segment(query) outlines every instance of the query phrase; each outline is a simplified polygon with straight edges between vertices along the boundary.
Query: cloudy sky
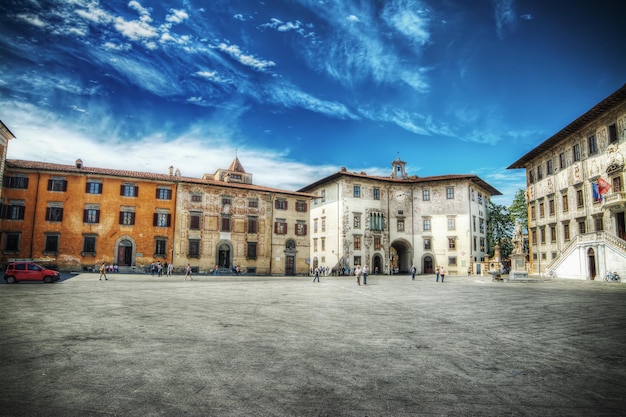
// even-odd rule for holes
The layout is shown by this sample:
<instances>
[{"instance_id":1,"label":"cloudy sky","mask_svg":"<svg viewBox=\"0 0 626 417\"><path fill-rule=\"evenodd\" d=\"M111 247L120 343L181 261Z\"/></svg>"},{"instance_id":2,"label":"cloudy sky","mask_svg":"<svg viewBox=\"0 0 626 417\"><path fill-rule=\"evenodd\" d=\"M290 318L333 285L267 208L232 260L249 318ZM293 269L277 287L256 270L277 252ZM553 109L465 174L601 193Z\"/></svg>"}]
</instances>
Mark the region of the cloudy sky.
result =
<instances>
[{"instance_id":1,"label":"cloudy sky","mask_svg":"<svg viewBox=\"0 0 626 417\"><path fill-rule=\"evenodd\" d=\"M187 176L197 176L227 167L236 155L257 184L294 190L342 168L374 175L389 175L393 159L401 157L411 175L476 174L505 194L493 201L508 206L516 190L525 187L524 172L505 168L626 83L626 56L623 45L626 38L625 7L608 0L264 0L131 0L5 0L0 3L0 118L18 138L9 144L8 158L73 164L80 157L86 165L164 173L171 164Z\"/></svg>"}]
</instances>

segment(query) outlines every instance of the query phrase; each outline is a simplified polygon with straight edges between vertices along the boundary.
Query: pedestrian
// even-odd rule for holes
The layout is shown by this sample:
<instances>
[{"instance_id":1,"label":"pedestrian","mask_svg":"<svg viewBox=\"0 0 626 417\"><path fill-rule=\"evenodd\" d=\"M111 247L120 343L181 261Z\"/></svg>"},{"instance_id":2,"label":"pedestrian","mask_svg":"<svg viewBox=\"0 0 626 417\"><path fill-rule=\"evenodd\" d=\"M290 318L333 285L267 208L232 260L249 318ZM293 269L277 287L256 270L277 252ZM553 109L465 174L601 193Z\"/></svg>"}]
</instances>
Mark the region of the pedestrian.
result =
<instances>
[{"instance_id":1,"label":"pedestrian","mask_svg":"<svg viewBox=\"0 0 626 417\"><path fill-rule=\"evenodd\" d=\"M186 281L188 276L191 279L189 280L193 280L192 276L191 278L192 272L189 262L185 268L185 279Z\"/></svg>"},{"instance_id":2,"label":"pedestrian","mask_svg":"<svg viewBox=\"0 0 626 417\"><path fill-rule=\"evenodd\" d=\"M319 277L319 268L315 268L314 273L314 277L313 281L314 283L317 279L318 284L320 282Z\"/></svg>"},{"instance_id":3,"label":"pedestrian","mask_svg":"<svg viewBox=\"0 0 626 417\"><path fill-rule=\"evenodd\" d=\"M109 280L108 279L106 275L106 266L105 262L103 262L100 267L99 270L100 275L99 280L102 280L103 275L105 279L105 280Z\"/></svg>"},{"instance_id":4,"label":"pedestrian","mask_svg":"<svg viewBox=\"0 0 626 417\"><path fill-rule=\"evenodd\" d=\"M355 266L355 274L357 283L359 286L361 285L360 282L362 271L360 265L356 265L358 266Z\"/></svg>"},{"instance_id":5,"label":"pedestrian","mask_svg":"<svg viewBox=\"0 0 626 417\"><path fill-rule=\"evenodd\" d=\"M369 272L369 268L367 264L363 267L362 271L363 279L363 284L366 285L367 276Z\"/></svg>"},{"instance_id":6,"label":"pedestrian","mask_svg":"<svg viewBox=\"0 0 626 417\"><path fill-rule=\"evenodd\" d=\"M154 275L156 267L154 263L155 262L151 262L150 266L151 276L155 276Z\"/></svg>"},{"instance_id":7,"label":"pedestrian","mask_svg":"<svg viewBox=\"0 0 626 417\"><path fill-rule=\"evenodd\" d=\"M413 281L415 279L416 267L413 265L412 264L411 271L411 277Z\"/></svg>"},{"instance_id":8,"label":"pedestrian","mask_svg":"<svg viewBox=\"0 0 626 417\"><path fill-rule=\"evenodd\" d=\"M436 282L440 281L439 280L440 272L439 266L436 266Z\"/></svg>"},{"instance_id":9,"label":"pedestrian","mask_svg":"<svg viewBox=\"0 0 626 417\"><path fill-rule=\"evenodd\" d=\"M158 277L162 277L163 266L159 260L156 267L157 268L158 276Z\"/></svg>"},{"instance_id":10,"label":"pedestrian","mask_svg":"<svg viewBox=\"0 0 626 417\"><path fill-rule=\"evenodd\" d=\"M215 275L215 276L219 275L219 268L217 264L216 264L213 271L213 275Z\"/></svg>"},{"instance_id":11,"label":"pedestrian","mask_svg":"<svg viewBox=\"0 0 626 417\"><path fill-rule=\"evenodd\" d=\"M441 280L442 284L444 282L445 274L445 270L443 266L442 266L440 270Z\"/></svg>"},{"instance_id":12,"label":"pedestrian","mask_svg":"<svg viewBox=\"0 0 626 417\"><path fill-rule=\"evenodd\" d=\"M172 276L173 272L173 263L169 263L167 269L167 274L168 276Z\"/></svg>"}]
</instances>

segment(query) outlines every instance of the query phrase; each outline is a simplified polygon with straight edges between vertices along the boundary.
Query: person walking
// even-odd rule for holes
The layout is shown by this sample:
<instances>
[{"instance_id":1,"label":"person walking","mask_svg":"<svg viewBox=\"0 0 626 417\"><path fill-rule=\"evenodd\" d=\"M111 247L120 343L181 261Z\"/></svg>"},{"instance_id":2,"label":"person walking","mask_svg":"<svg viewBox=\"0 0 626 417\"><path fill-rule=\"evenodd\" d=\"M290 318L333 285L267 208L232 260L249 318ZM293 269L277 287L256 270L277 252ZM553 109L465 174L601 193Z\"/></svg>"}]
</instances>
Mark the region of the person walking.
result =
<instances>
[{"instance_id":1,"label":"person walking","mask_svg":"<svg viewBox=\"0 0 626 417\"><path fill-rule=\"evenodd\" d=\"M99 280L102 280L103 275L105 279L105 280L109 280L108 279L106 275L106 266L105 262L103 262L100 267L99 270L100 275Z\"/></svg>"},{"instance_id":2,"label":"person walking","mask_svg":"<svg viewBox=\"0 0 626 417\"><path fill-rule=\"evenodd\" d=\"M445 274L445 270L443 266L442 266L440 270L441 280L442 284L444 282Z\"/></svg>"},{"instance_id":3,"label":"person walking","mask_svg":"<svg viewBox=\"0 0 626 417\"><path fill-rule=\"evenodd\" d=\"M157 271L158 277L162 277L163 266L160 261L158 261L157 266Z\"/></svg>"},{"instance_id":4,"label":"person walking","mask_svg":"<svg viewBox=\"0 0 626 417\"><path fill-rule=\"evenodd\" d=\"M367 276L369 272L369 269L367 264L363 267L362 271L363 279L363 284L366 285Z\"/></svg>"},{"instance_id":5,"label":"person walking","mask_svg":"<svg viewBox=\"0 0 626 417\"><path fill-rule=\"evenodd\" d=\"M359 286L361 285L360 282L362 271L360 265L357 265L355 268L355 274L357 283Z\"/></svg>"},{"instance_id":6,"label":"person walking","mask_svg":"<svg viewBox=\"0 0 626 417\"><path fill-rule=\"evenodd\" d=\"M151 276L155 276L154 275L156 268L155 263L153 262L151 262L150 266Z\"/></svg>"},{"instance_id":7,"label":"person walking","mask_svg":"<svg viewBox=\"0 0 626 417\"><path fill-rule=\"evenodd\" d=\"M314 273L314 277L313 281L314 283L317 279L318 284L320 282L319 277L319 268L315 268Z\"/></svg>"},{"instance_id":8,"label":"person walking","mask_svg":"<svg viewBox=\"0 0 626 417\"><path fill-rule=\"evenodd\" d=\"M192 272L189 262L185 268L185 282L189 276L190 280L193 280L192 276L191 278Z\"/></svg>"},{"instance_id":9,"label":"person walking","mask_svg":"<svg viewBox=\"0 0 626 417\"><path fill-rule=\"evenodd\" d=\"M415 280L416 267L413 265L412 264L411 271L411 279L414 280Z\"/></svg>"},{"instance_id":10,"label":"person walking","mask_svg":"<svg viewBox=\"0 0 626 417\"><path fill-rule=\"evenodd\" d=\"M167 276L172 276L173 272L173 263L169 263L167 269Z\"/></svg>"},{"instance_id":11,"label":"person walking","mask_svg":"<svg viewBox=\"0 0 626 417\"><path fill-rule=\"evenodd\" d=\"M436 282L440 281L439 280L440 273L440 269L439 266L436 266Z\"/></svg>"}]
</instances>

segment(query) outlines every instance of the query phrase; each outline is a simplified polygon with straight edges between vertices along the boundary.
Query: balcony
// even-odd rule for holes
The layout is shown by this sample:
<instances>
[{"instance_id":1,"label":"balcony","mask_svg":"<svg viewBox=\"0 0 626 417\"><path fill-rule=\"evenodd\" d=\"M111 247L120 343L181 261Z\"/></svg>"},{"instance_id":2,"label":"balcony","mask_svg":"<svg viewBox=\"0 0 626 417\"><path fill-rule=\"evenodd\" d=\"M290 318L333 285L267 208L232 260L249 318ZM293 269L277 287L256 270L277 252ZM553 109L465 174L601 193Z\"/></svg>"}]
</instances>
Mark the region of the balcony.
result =
<instances>
[{"instance_id":1,"label":"balcony","mask_svg":"<svg viewBox=\"0 0 626 417\"><path fill-rule=\"evenodd\" d=\"M621 191L617 192L614 192L603 195L604 201L604 208L608 209L613 212L626 211L626 191Z\"/></svg>"}]
</instances>

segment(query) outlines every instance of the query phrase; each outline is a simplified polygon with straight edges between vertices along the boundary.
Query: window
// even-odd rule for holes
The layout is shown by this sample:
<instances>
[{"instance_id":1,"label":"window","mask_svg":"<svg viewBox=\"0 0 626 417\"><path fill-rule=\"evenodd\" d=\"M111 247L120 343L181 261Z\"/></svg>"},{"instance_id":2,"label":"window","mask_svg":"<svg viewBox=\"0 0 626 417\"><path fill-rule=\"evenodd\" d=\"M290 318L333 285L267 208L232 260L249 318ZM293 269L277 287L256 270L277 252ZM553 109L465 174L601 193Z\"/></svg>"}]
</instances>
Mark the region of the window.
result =
<instances>
[{"instance_id":1,"label":"window","mask_svg":"<svg viewBox=\"0 0 626 417\"><path fill-rule=\"evenodd\" d=\"M528 181L529 183L533 183L535 182L534 171L532 169L528 169L527 171L528 175Z\"/></svg>"},{"instance_id":2,"label":"window","mask_svg":"<svg viewBox=\"0 0 626 417\"><path fill-rule=\"evenodd\" d=\"M167 238L161 237L155 237L155 243L154 256L162 257L166 256L167 248Z\"/></svg>"},{"instance_id":3,"label":"window","mask_svg":"<svg viewBox=\"0 0 626 417\"><path fill-rule=\"evenodd\" d=\"M550 199L549 202L549 214L550 216L554 216L555 214L555 203L554 199Z\"/></svg>"},{"instance_id":4,"label":"window","mask_svg":"<svg viewBox=\"0 0 626 417\"><path fill-rule=\"evenodd\" d=\"M542 165L538 165L537 168L537 180L539 181L543 179L543 169Z\"/></svg>"},{"instance_id":5,"label":"window","mask_svg":"<svg viewBox=\"0 0 626 417\"><path fill-rule=\"evenodd\" d=\"M323 234L326 230L326 219L327 218L323 217L321 219L321 231Z\"/></svg>"},{"instance_id":6,"label":"window","mask_svg":"<svg viewBox=\"0 0 626 417\"><path fill-rule=\"evenodd\" d=\"M307 206L306 202L302 201L297 201L296 204L296 211L299 212L306 212L307 210Z\"/></svg>"},{"instance_id":7,"label":"window","mask_svg":"<svg viewBox=\"0 0 626 417\"><path fill-rule=\"evenodd\" d=\"M14 220L24 220L25 207L22 201L19 202L13 202L9 205L0 205L0 217L5 219Z\"/></svg>"},{"instance_id":8,"label":"window","mask_svg":"<svg viewBox=\"0 0 626 417\"><path fill-rule=\"evenodd\" d=\"M18 252L19 250L19 246L21 234L19 233L14 233L8 232L10 233L6 233L5 244L5 251L8 252Z\"/></svg>"},{"instance_id":9,"label":"window","mask_svg":"<svg viewBox=\"0 0 626 417\"><path fill-rule=\"evenodd\" d=\"M448 248L451 250L455 250L456 248L456 238L448 238Z\"/></svg>"},{"instance_id":10,"label":"window","mask_svg":"<svg viewBox=\"0 0 626 417\"><path fill-rule=\"evenodd\" d=\"M100 209L95 207L88 207L88 208L84 210L83 217L83 222L85 223L89 223L94 224L99 223L100 215Z\"/></svg>"},{"instance_id":11,"label":"window","mask_svg":"<svg viewBox=\"0 0 626 417\"><path fill-rule=\"evenodd\" d=\"M431 220L429 219L424 219L423 222L423 230L426 231L430 231L431 229Z\"/></svg>"},{"instance_id":12,"label":"window","mask_svg":"<svg viewBox=\"0 0 626 417\"><path fill-rule=\"evenodd\" d=\"M320 240L321 251L325 251L325 239L323 236Z\"/></svg>"},{"instance_id":13,"label":"window","mask_svg":"<svg viewBox=\"0 0 626 417\"><path fill-rule=\"evenodd\" d=\"M424 238L424 250L431 250L431 239L429 238Z\"/></svg>"},{"instance_id":14,"label":"window","mask_svg":"<svg viewBox=\"0 0 626 417\"><path fill-rule=\"evenodd\" d=\"M287 224L285 220L279 219L275 222L274 226L274 230L275 234L286 234L287 232Z\"/></svg>"},{"instance_id":15,"label":"window","mask_svg":"<svg viewBox=\"0 0 626 417\"><path fill-rule=\"evenodd\" d=\"M448 257L448 264L451 266L456 266L457 264L457 257Z\"/></svg>"},{"instance_id":16,"label":"window","mask_svg":"<svg viewBox=\"0 0 626 417\"><path fill-rule=\"evenodd\" d=\"M353 220L353 224L355 229L360 229L361 227L361 214L354 214Z\"/></svg>"},{"instance_id":17,"label":"window","mask_svg":"<svg viewBox=\"0 0 626 417\"><path fill-rule=\"evenodd\" d=\"M27 176L14 175L12 176L5 176L3 179L3 186L8 188L19 189L27 189L29 180Z\"/></svg>"},{"instance_id":18,"label":"window","mask_svg":"<svg viewBox=\"0 0 626 417\"><path fill-rule=\"evenodd\" d=\"M531 219L534 220L536 219L536 209L535 204L532 204L531 207Z\"/></svg>"},{"instance_id":19,"label":"window","mask_svg":"<svg viewBox=\"0 0 626 417\"><path fill-rule=\"evenodd\" d=\"M153 214L153 226L160 227L170 227L171 223L171 215L170 213L162 212L158 212Z\"/></svg>"},{"instance_id":20,"label":"window","mask_svg":"<svg viewBox=\"0 0 626 417\"><path fill-rule=\"evenodd\" d=\"M579 144L575 144L572 149L573 155L573 160L576 161L580 161L581 159L581 155L580 146Z\"/></svg>"},{"instance_id":21,"label":"window","mask_svg":"<svg viewBox=\"0 0 626 417\"><path fill-rule=\"evenodd\" d=\"M618 141L618 137L617 133L616 124L612 124L608 126L609 144L613 143Z\"/></svg>"},{"instance_id":22,"label":"window","mask_svg":"<svg viewBox=\"0 0 626 417\"><path fill-rule=\"evenodd\" d=\"M473 216L473 231L476 232L476 216Z\"/></svg>"},{"instance_id":23,"label":"window","mask_svg":"<svg viewBox=\"0 0 626 417\"><path fill-rule=\"evenodd\" d=\"M248 200L248 207L251 208L258 208L259 205L258 200L259 199L252 199Z\"/></svg>"},{"instance_id":24,"label":"window","mask_svg":"<svg viewBox=\"0 0 626 417\"><path fill-rule=\"evenodd\" d=\"M46 234L45 239L44 254L54 254L58 253L59 247L59 235L57 234Z\"/></svg>"},{"instance_id":25,"label":"window","mask_svg":"<svg viewBox=\"0 0 626 417\"><path fill-rule=\"evenodd\" d=\"M380 200L380 189L378 188L374 188L373 191L373 196L374 200Z\"/></svg>"},{"instance_id":26,"label":"window","mask_svg":"<svg viewBox=\"0 0 626 417\"><path fill-rule=\"evenodd\" d=\"M376 250L380 250L382 249L381 238L379 237L374 237L374 249Z\"/></svg>"},{"instance_id":27,"label":"window","mask_svg":"<svg viewBox=\"0 0 626 417\"><path fill-rule=\"evenodd\" d=\"M317 233L318 231L318 219L314 219L314 233Z\"/></svg>"},{"instance_id":28,"label":"window","mask_svg":"<svg viewBox=\"0 0 626 417\"><path fill-rule=\"evenodd\" d=\"M283 199L278 199L276 200L275 201L275 208L281 210L287 210L288 206L288 204L287 200Z\"/></svg>"},{"instance_id":29,"label":"window","mask_svg":"<svg viewBox=\"0 0 626 417\"><path fill-rule=\"evenodd\" d=\"M188 242L188 257L191 257L196 258L200 257L200 240L198 239L189 239Z\"/></svg>"},{"instance_id":30,"label":"window","mask_svg":"<svg viewBox=\"0 0 626 417\"><path fill-rule=\"evenodd\" d=\"M542 200L539 204L539 214L540 218L543 218L545 216L545 212L544 203Z\"/></svg>"},{"instance_id":31,"label":"window","mask_svg":"<svg viewBox=\"0 0 626 417\"><path fill-rule=\"evenodd\" d=\"M198 230L202 227L200 226L201 222L201 213L199 212L191 212L190 215L190 219L189 228L193 230Z\"/></svg>"},{"instance_id":32,"label":"window","mask_svg":"<svg viewBox=\"0 0 626 417\"><path fill-rule=\"evenodd\" d=\"M485 252L486 247L485 244L485 240L486 242L485 238L482 238L481 236L480 241L480 250L481 252Z\"/></svg>"},{"instance_id":33,"label":"window","mask_svg":"<svg viewBox=\"0 0 626 417\"><path fill-rule=\"evenodd\" d=\"M307 233L307 226L305 222L303 221L297 221L295 230L295 234L299 236L305 236Z\"/></svg>"},{"instance_id":34,"label":"window","mask_svg":"<svg viewBox=\"0 0 626 417\"><path fill-rule=\"evenodd\" d=\"M559 154L559 167L560 169L564 169L566 165L565 154L564 152L563 152Z\"/></svg>"},{"instance_id":35,"label":"window","mask_svg":"<svg viewBox=\"0 0 626 417\"><path fill-rule=\"evenodd\" d=\"M471 193L471 200L474 201L475 201L475 192L472 188Z\"/></svg>"},{"instance_id":36,"label":"window","mask_svg":"<svg viewBox=\"0 0 626 417\"><path fill-rule=\"evenodd\" d=\"M313 251L316 252L317 252L318 248L318 240L319 239L315 238L313 240Z\"/></svg>"},{"instance_id":37,"label":"window","mask_svg":"<svg viewBox=\"0 0 626 417\"><path fill-rule=\"evenodd\" d=\"M568 210L568 197L567 193L564 193L562 196L562 206L563 212L567 212Z\"/></svg>"},{"instance_id":38,"label":"window","mask_svg":"<svg viewBox=\"0 0 626 417\"><path fill-rule=\"evenodd\" d=\"M192 194L191 197L191 202L202 202L202 195L200 194Z\"/></svg>"},{"instance_id":39,"label":"window","mask_svg":"<svg viewBox=\"0 0 626 417\"><path fill-rule=\"evenodd\" d=\"M228 216L222 216L221 218L220 227L220 231L223 232L230 232L231 230L231 218Z\"/></svg>"},{"instance_id":40,"label":"window","mask_svg":"<svg viewBox=\"0 0 626 417\"><path fill-rule=\"evenodd\" d=\"M537 243L537 231L534 229L533 228L531 235L532 243L536 245Z\"/></svg>"},{"instance_id":41,"label":"window","mask_svg":"<svg viewBox=\"0 0 626 417\"><path fill-rule=\"evenodd\" d=\"M46 210L46 221L55 222L61 222L63 217L63 208L61 207L47 207Z\"/></svg>"},{"instance_id":42,"label":"window","mask_svg":"<svg viewBox=\"0 0 626 417\"><path fill-rule=\"evenodd\" d=\"M229 197L222 197L222 206L227 205L232 205L232 199Z\"/></svg>"},{"instance_id":43,"label":"window","mask_svg":"<svg viewBox=\"0 0 626 417\"><path fill-rule=\"evenodd\" d=\"M588 149L588 153L589 155L593 155L597 153L597 144L595 135L592 135L587 138Z\"/></svg>"},{"instance_id":44,"label":"window","mask_svg":"<svg viewBox=\"0 0 626 417\"><path fill-rule=\"evenodd\" d=\"M96 236L94 235L84 235L83 238L83 247L81 255L83 256L87 256L91 255L92 256L96 254Z\"/></svg>"},{"instance_id":45,"label":"window","mask_svg":"<svg viewBox=\"0 0 626 417\"><path fill-rule=\"evenodd\" d=\"M361 236L354 236L354 250L360 250L361 248Z\"/></svg>"},{"instance_id":46,"label":"window","mask_svg":"<svg viewBox=\"0 0 626 417\"><path fill-rule=\"evenodd\" d=\"M604 230L603 223L603 218L600 216L598 216L594 218L594 223L595 231L602 231Z\"/></svg>"},{"instance_id":47,"label":"window","mask_svg":"<svg viewBox=\"0 0 626 417\"><path fill-rule=\"evenodd\" d=\"M102 182L98 180L99 181L92 180L88 180L86 184L86 193L89 194L102 194Z\"/></svg>"},{"instance_id":48,"label":"window","mask_svg":"<svg viewBox=\"0 0 626 417\"><path fill-rule=\"evenodd\" d=\"M354 265L361 265L361 256L354 256L353 259Z\"/></svg>"},{"instance_id":49,"label":"window","mask_svg":"<svg viewBox=\"0 0 626 417\"><path fill-rule=\"evenodd\" d=\"M128 226L136 224L135 223L135 213L132 211L130 211L125 210L120 212L119 220L119 224Z\"/></svg>"},{"instance_id":50,"label":"window","mask_svg":"<svg viewBox=\"0 0 626 417\"><path fill-rule=\"evenodd\" d=\"M326 195L325 190L322 190L321 193L321 201L324 202L326 201Z\"/></svg>"},{"instance_id":51,"label":"window","mask_svg":"<svg viewBox=\"0 0 626 417\"><path fill-rule=\"evenodd\" d=\"M542 227L540 228L541 244L545 244L546 242L546 232L545 227Z\"/></svg>"},{"instance_id":52,"label":"window","mask_svg":"<svg viewBox=\"0 0 626 417\"><path fill-rule=\"evenodd\" d=\"M548 175L552 175L553 173L553 161L554 160L550 159L546 161L546 174Z\"/></svg>"},{"instance_id":53,"label":"window","mask_svg":"<svg viewBox=\"0 0 626 417\"><path fill-rule=\"evenodd\" d=\"M454 187L447 187L446 190L446 198L449 199L454 199Z\"/></svg>"},{"instance_id":54,"label":"window","mask_svg":"<svg viewBox=\"0 0 626 417\"><path fill-rule=\"evenodd\" d=\"M583 190L582 189L578 189L577 191L576 189L577 207L580 208L584 206L583 194Z\"/></svg>"},{"instance_id":55,"label":"window","mask_svg":"<svg viewBox=\"0 0 626 417\"><path fill-rule=\"evenodd\" d=\"M360 198L361 196L361 190L360 185L354 185L353 188L353 194L354 198Z\"/></svg>"},{"instance_id":56,"label":"window","mask_svg":"<svg viewBox=\"0 0 626 417\"><path fill-rule=\"evenodd\" d=\"M246 258L249 259L256 259L257 257L257 242L247 242L247 247Z\"/></svg>"},{"instance_id":57,"label":"window","mask_svg":"<svg viewBox=\"0 0 626 417\"><path fill-rule=\"evenodd\" d=\"M52 191L65 192L67 189L67 181L63 178L50 178L48 181L47 189L48 191Z\"/></svg>"},{"instance_id":58,"label":"window","mask_svg":"<svg viewBox=\"0 0 626 417\"><path fill-rule=\"evenodd\" d=\"M617 176L613 178L612 179L612 187L614 192L621 192L622 190L622 185L621 176Z\"/></svg>"},{"instance_id":59,"label":"window","mask_svg":"<svg viewBox=\"0 0 626 417\"><path fill-rule=\"evenodd\" d=\"M169 188L161 187L157 187L156 192L156 199L163 200L171 200L172 198L172 190Z\"/></svg>"},{"instance_id":60,"label":"window","mask_svg":"<svg viewBox=\"0 0 626 417\"><path fill-rule=\"evenodd\" d=\"M483 204L483 197L482 193L479 192L478 195L478 204L481 205Z\"/></svg>"},{"instance_id":61,"label":"window","mask_svg":"<svg viewBox=\"0 0 626 417\"><path fill-rule=\"evenodd\" d=\"M425 189L427 190L422 190L422 197L423 201L430 201L430 190Z\"/></svg>"},{"instance_id":62,"label":"window","mask_svg":"<svg viewBox=\"0 0 626 417\"><path fill-rule=\"evenodd\" d=\"M563 223L563 237L565 241L569 241L570 239L570 231L569 222L565 222L567 223Z\"/></svg>"},{"instance_id":63,"label":"window","mask_svg":"<svg viewBox=\"0 0 626 417\"><path fill-rule=\"evenodd\" d=\"M453 218L449 218L448 221L448 230L455 230L455 219Z\"/></svg>"},{"instance_id":64,"label":"window","mask_svg":"<svg viewBox=\"0 0 626 417\"><path fill-rule=\"evenodd\" d=\"M258 233L258 218L256 217L248 217L248 221L247 223L248 227L247 232L250 233Z\"/></svg>"},{"instance_id":65,"label":"window","mask_svg":"<svg viewBox=\"0 0 626 417\"><path fill-rule=\"evenodd\" d=\"M398 219L397 222L397 231L400 232L404 232L405 228L405 223L403 219Z\"/></svg>"},{"instance_id":66,"label":"window","mask_svg":"<svg viewBox=\"0 0 626 417\"><path fill-rule=\"evenodd\" d=\"M481 233L485 233L485 220L481 218L479 220L479 232Z\"/></svg>"},{"instance_id":67,"label":"window","mask_svg":"<svg viewBox=\"0 0 626 417\"><path fill-rule=\"evenodd\" d=\"M130 197L137 197L138 195L138 188L139 187L134 184L122 184L120 187L120 194L121 196Z\"/></svg>"},{"instance_id":68,"label":"window","mask_svg":"<svg viewBox=\"0 0 626 417\"><path fill-rule=\"evenodd\" d=\"M384 215L381 213L370 213L370 230L373 231L383 231L384 229Z\"/></svg>"},{"instance_id":69,"label":"window","mask_svg":"<svg viewBox=\"0 0 626 417\"><path fill-rule=\"evenodd\" d=\"M586 233L586 223L584 219L581 219L577 221L578 223L578 231L581 235Z\"/></svg>"}]
</instances>

